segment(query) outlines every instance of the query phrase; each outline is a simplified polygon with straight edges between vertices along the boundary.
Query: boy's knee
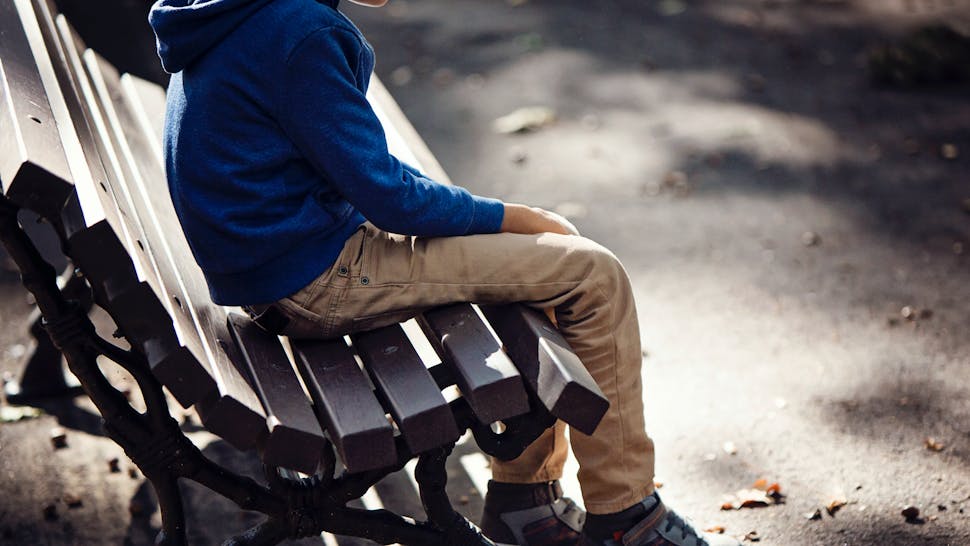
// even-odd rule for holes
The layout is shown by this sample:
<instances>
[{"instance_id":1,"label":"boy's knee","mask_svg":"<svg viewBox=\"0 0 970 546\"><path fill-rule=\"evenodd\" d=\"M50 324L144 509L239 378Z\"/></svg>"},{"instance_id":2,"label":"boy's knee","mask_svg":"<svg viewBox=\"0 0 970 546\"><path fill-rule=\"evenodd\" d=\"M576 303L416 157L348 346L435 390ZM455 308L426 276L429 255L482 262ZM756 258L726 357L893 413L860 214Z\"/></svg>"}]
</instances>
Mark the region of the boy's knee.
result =
<instances>
[{"instance_id":1,"label":"boy's knee","mask_svg":"<svg viewBox=\"0 0 970 546\"><path fill-rule=\"evenodd\" d=\"M613 252L602 245L586 238L580 237L577 246L577 250L588 269L588 277L600 279L614 287L628 283L627 274L622 264Z\"/></svg>"}]
</instances>

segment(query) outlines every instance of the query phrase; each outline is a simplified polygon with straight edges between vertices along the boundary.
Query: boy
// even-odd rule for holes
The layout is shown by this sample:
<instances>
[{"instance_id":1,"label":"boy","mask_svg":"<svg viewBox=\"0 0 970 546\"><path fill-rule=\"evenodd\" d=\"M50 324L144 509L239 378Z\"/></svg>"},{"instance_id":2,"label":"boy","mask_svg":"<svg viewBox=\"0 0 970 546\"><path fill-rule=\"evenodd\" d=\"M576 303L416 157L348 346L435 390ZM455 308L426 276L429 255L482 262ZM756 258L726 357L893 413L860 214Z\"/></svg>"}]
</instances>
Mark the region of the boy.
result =
<instances>
[{"instance_id":1,"label":"boy","mask_svg":"<svg viewBox=\"0 0 970 546\"><path fill-rule=\"evenodd\" d=\"M374 52L354 25L336 10L338 0L159 0L150 15L164 69L173 74L169 88L165 138L166 168L173 200L194 255L205 274L215 303L248 307L259 324L272 331L298 337L331 337L399 322L428 307L463 301L486 303L521 301L539 308L553 308L561 330L612 404L594 436L573 433L572 447L581 467L579 476L588 513L580 533L581 513L562 495L557 483L567 453L562 424L550 429L515 462L495 461L482 522L484 532L496 542L534 546L671 545L738 544L722 537L703 537L662 504L653 489L653 444L644 431L639 332L630 283L621 265L608 250L580 236L566 220L546 211L473 195L461 188L437 184L389 154L382 128L364 96L374 63ZM361 4L380 6L387 0L356 0Z\"/></svg>"}]
</instances>

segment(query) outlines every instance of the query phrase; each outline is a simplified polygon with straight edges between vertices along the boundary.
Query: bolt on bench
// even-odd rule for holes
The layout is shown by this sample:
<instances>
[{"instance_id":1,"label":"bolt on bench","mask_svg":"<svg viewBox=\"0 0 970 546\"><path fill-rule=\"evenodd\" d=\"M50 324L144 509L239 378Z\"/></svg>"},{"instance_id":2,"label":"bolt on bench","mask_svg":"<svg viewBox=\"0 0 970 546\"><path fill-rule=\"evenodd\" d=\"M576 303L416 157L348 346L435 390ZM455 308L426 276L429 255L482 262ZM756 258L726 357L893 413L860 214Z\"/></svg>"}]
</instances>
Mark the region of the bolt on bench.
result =
<instances>
[{"instance_id":1,"label":"bolt on bench","mask_svg":"<svg viewBox=\"0 0 970 546\"><path fill-rule=\"evenodd\" d=\"M542 313L519 305L482 307L460 304L434 309L418 317L419 327L396 325L335 340L285 340L264 332L237 310L214 305L183 236L166 190L160 138L165 96L160 87L120 73L83 43L49 0L0 0L0 236L43 316L46 331L102 415L106 433L121 446L155 487L164 521L158 544L185 545L186 535L178 478L191 479L234 501L240 508L265 513L266 521L226 544L270 544L325 532L363 537L385 544L428 545L491 544L454 510L445 492L445 461L463 432L470 429L482 451L501 459L513 459L559 418L583 433L592 433L609 404L563 338ZM107 312L131 348L126 350L97 335L84 307L59 290L55 270L43 260L17 220L20 209L32 210L53 226L75 271L70 294L82 293ZM184 435L170 414L163 385L183 407L195 407L206 428L240 450L256 450L265 468L266 486L211 463ZM418 522L383 510L371 511L347 507L385 476L417 457L416 478L428 520ZM445 180L444 174L380 83L374 80L369 98L382 121L393 153ZM148 411L139 414L107 380L95 361L102 355L129 371L141 389ZM430 343L441 361L428 366L413 343Z\"/></svg>"}]
</instances>

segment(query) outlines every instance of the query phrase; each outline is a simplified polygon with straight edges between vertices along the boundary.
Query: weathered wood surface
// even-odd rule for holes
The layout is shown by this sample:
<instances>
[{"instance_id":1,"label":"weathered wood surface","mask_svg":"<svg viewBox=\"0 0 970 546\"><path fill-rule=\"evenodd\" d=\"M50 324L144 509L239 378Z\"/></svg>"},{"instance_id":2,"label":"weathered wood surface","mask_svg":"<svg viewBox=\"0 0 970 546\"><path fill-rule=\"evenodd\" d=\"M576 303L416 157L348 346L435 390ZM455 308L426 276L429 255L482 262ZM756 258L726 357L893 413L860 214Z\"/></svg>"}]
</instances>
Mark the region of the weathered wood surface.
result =
<instances>
[{"instance_id":1,"label":"weathered wood surface","mask_svg":"<svg viewBox=\"0 0 970 546\"><path fill-rule=\"evenodd\" d=\"M529 409L529 402L520 374L501 348L500 344L470 304L457 304L430 310L419 317L419 322L443 361L454 368L458 386L478 419L485 424L527 413Z\"/></svg>"},{"instance_id":2,"label":"weathered wood surface","mask_svg":"<svg viewBox=\"0 0 970 546\"><path fill-rule=\"evenodd\" d=\"M285 351L278 338L263 331L247 317L233 313L228 317L230 331L252 377L267 416L268 435L260 445L263 461L268 465L292 469L309 474L316 470L326 444L323 433L307 397Z\"/></svg>"},{"instance_id":3,"label":"weathered wood surface","mask_svg":"<svg viewBox=\"0 0 970 546\"><path fill-rule=\"evenodd\" d=\"M357 334L352 337L354 346L361 358L369 375L395 421L411 451L417 453L454 442L460 435L454 416L443 395L400 325L395 325L368 332Z\"/></svg>"},{"instance_id":4,"label":"weathered wood surface","mask_svg":"<svg viewBox=\"0 0 970 546\"><path fill-rule=\"evenodd\" d=\"M543 313L519 304L482 306L481 311L495 330L526 383L552 414L585 434L592 434L609 407L609 403L577 355L573 353L568 343Z\"/></svg>"},{"instance_id":5,"label":"weathered wood surface","mask_svg":"<svg viewBox=\"0 0 970 546\"><path fill-rule=\"evenodd\" d=\"M370 384L358 364L350 347L342 339L332 340L303 340L291 342L298 370L313 400L317 415L335 446L344 464L350 472L359 472L388 466L396 462L396 448L394 444L394 431L372 390Z\"/></svg>"},{"instance_id":6,"label":"weathered wood surface","mask_svg":"<svg viewBox=\"0 0 970 546\"><path fill-rule=\"evenodd\" d=\"M44 80L54 77L48 66L41 67L35 59L27 32L28 27L37 30L21 17L20 8L10 0L0 1L0 80L0 151L0 180L3 192L21 206L40 212L44 217L55 218L73 191L73 182L65 151L55 121L53 109L45 89ZM41 42L35 34L34 43L40 48Z\"/></svg>"}]
</instances>

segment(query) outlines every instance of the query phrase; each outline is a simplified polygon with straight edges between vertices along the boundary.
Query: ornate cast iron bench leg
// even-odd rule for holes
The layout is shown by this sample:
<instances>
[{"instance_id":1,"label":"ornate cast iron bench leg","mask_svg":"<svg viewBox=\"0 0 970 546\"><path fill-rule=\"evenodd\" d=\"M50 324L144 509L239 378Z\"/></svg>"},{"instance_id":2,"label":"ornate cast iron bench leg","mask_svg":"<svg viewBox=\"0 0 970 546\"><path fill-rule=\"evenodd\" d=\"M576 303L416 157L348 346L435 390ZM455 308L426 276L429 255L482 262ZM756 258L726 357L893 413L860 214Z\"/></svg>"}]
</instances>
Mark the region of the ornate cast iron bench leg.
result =
<instances>
[{"instance_id":1,"label":"ornate cast iron bench leg","mask_svg":"<svg viewBox=\"0 0 970 546\"><path fill-rule=\"evenodd\" d=\"M55 269L45 262L19 224L17 216L18 206L0 195L0 240L20 270L23 284L33 296L43 316L43 324L54 346L65 355L69 368L102 415L107 434L121 446L155 487L162 513L163 529L156 542L168 546L186 545L185 522L177 479L183 477L195 480L235 502L244 509L253 509L268 514L285 514L286 507L283 501L251 479L235 475L209 461L185 437L169 414L167 403L160 385L151 374L143 356L117 347L98 336L84 309L75 302L68 301L57 287ZM97 359L101 354L117 363L132 374L144 396L147 412L143 415L130 406L124 395L112 386L98 368Z\"/></svg>"},{"instance_id":2,"label":"ornate cast iron bench leg","mask_svg":"<svg viewBox=\"0 0 970 546\"><path fill-rule=\"evenodd\" d=\"M430 522L444 533L444 544L460 544L474 546L494 546L494 543L486 538L462 516L455 511L445 490L447 479L446 462L454 447L453 445L445 448L439 448L421 455L415 470L415 477L420 486L420 497Z\"/></svg>"},{"instance_id":3,"label":"ornate cast iron bench leg","mask_svg":"<svg viewBox=\"0 0 970 546\"><path fill-rule=\"evenodd\" d=\"M4 388L6 400L13 405L36 405L46 399L61 397L72 397L84 394L82 387L71 382L64 372L61 353L54 345L46 331L42 315L38 312L31 322L29 332L36 341L36 346L24 368L23 373L19 380L5 381ZM89 310L92 304L89 290L83 277L71 274L61 291L65 300L77 300L85 310Z\"/></svg>"}]
</instances>

